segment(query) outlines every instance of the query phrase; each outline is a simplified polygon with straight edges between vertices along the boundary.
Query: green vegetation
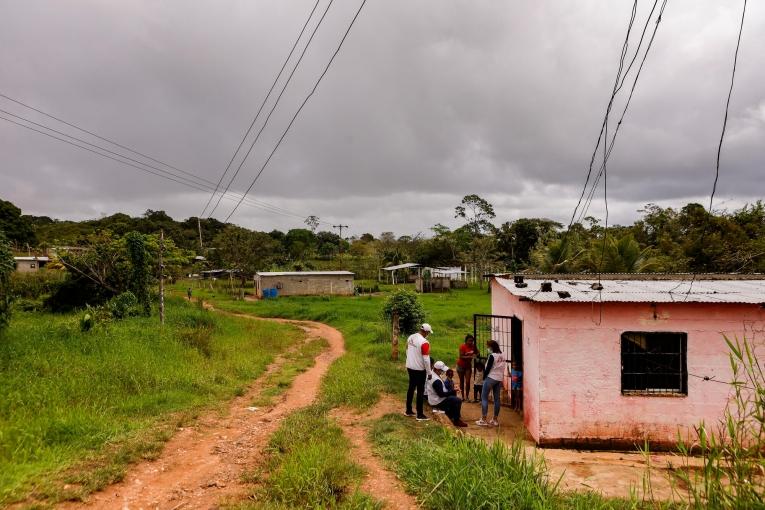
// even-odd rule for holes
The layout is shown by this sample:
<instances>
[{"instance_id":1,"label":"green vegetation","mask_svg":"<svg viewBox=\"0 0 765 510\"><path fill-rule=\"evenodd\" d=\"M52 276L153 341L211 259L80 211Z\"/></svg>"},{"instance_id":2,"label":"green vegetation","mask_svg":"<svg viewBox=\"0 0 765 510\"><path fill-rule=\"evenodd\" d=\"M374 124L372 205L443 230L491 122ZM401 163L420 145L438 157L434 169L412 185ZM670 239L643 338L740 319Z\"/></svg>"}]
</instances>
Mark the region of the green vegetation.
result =
<instances>
[{"instance_id":1,"label":"green vegetation","mask_svg":"<svg viewBox=\"0 0 765 510\"><path fill-rule=\"evenodd\" d=\"M595 493L565 493L559 490L555 480L550 480L542 458L526 451L520 442L507 446L499 441L492 444L468 435L457 435L437 424L419 424L402 416L387 415L374 423L370 436L378 452L405 483L409 491L416 496L424 508L439 510L445 508L495 509L517 508L530 509L580 509L584 510L636 508L640 506L634 501L602 498Z\"/></svg>"},{"instance_id":2,"label":"green vegetation","mask_svg":"<svg viewBox=\"0 0 765 510\"><path fill-rule=\"evenodd\" d=\"M399 319L399 327L402 334L411 334L417 332L420 326L425 320L425 314L417 294L412 290L398 290L389 295L385 301L382 310L382 316L385 324L391 323L393 316L397 315Z\"/></svg>"},{"instance_id":3,"label":"green vegetation","mask_svg":"<svg viewBox=\"0 0 765 510\"><path fill-rule=\"evenodd\" d=\"M11 289L11 276L14 269L14 262L10 247L2 231L0 231L0 332L7 326L10 319L11 308L10 310L12 296Z\"/></svg>"},{"instance_id":4,"label":"green vegetation","mask_svg":"<svg viewBox=\"0 0 765 510\"><path fill-rule=\"evenodd\" d=\"M303 337L300 330L291 326L243 319L206 312L176 299L167 299L167 323L160 329L155 318L137 317L94 324L90 331L81 332L78 316L17 312L0 342L0 387L4 396L0 401L0 505L28 496L55 501L66 498L76 498L121 478L128 463L156 455L178 424L197 414L202 407L216 404L242 392L244 387L261 373L274 356ZM64 482L72 487L63 491Z\"/></svg>"},{"instance_id":5,"label":"green vegetation","mask_svg":"<svg viewBox=\"0 0 765 510\"><path fill-rule=\"evenodd\" d=\"M296 376L304 372L315 364L315 358L323 351L327 349L329 345L325 338L321 338L303 344L297 349L286 352L283 356L285 362L276 370L268 374L260 385L261 390L252 405L261 407L272 405L274 398L285 392L292 384Z\"/></svg>"},{"instance_id":6,"label":"green vegetation","mask_svg":"<svg viewBox=\"0 0 765 510\"><path fill-rule=\"evenodd\" d=\"M402 363L390 361L389 324L382 323L381 314L386 296L330 297L293 297L253 302L234 300L225 294L207 289L195 289L194 294L212 302L216 308L261 316L325 322L343 332L348 353L331 365L322 385L322 403L331 406L345 405L357 408L366 408L378 401L380 393L402 394L406 387L406 373ZM472 332L472 313L490 313L489 293L476 288L471 288L442 294L424 294L419 297L425 312L425 319L434 327L434 334L429 337L432 355L449 363L455 362L457 350L467 332ZM173 288L178 295L185 294L186 284L180 282Z\"/></svg>"},{"instance_id":7,"label":"green vegetation","mask_svg":"<svg viewBox=\"0 0 765 510\"><path fill-rule=\"evenodd\" d=\"M252 496L254 503L246 503L235 507L242 509L320 508L370 510L383 508L380 504L358 490L358 485L364 473L362 469L350 460L350 445L341 428L326 416L326 409L319 406L311 406L290 415L271 438L266 465L259 471L246 477L256 483Z\"/></svg>"}]
</instances>

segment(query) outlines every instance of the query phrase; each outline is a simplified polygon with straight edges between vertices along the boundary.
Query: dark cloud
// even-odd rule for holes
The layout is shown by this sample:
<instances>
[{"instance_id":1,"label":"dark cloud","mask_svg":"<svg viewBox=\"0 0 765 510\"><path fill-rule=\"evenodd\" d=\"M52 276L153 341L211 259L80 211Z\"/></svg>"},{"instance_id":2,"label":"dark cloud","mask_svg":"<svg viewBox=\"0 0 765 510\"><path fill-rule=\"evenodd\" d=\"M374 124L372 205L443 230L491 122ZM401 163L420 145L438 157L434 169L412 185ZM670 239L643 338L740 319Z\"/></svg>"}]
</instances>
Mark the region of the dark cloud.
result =
<instances>
[{"instance_id":1,"label":"dark cloud","mask_svg":"<svg viewBox=\"0 0 765 510\"><path fill-rule=\"evenodd\" d=\"M254 197L302 214L315 214L327 221L351 224L352 233L390 231L414 234L438 222L455 224L451 213L463 194L480 193L494 202L502 220L534 215L567 221L578 198L612 84L631 3L594 0L575 2L458 2L369 1L332 68L252 192ZM0 0L0 66L3 70L2 91L216 183L311 8L313 1L141 2L60 2ZM741 5L713 0L671 0L668 5L608 167L610 220L630 222L643 204L683 205L687 200L704 200L710 190ZM164 209L177 218L199 214L208 196L0 122L1 197L17 202L26 212L69 218L95 217L120 210L136 214L148 208ZM765 39L765 5L749 3L723 158L719 194L729 208L764 196L762 174L765 127L765 69L760 65ZM336 0L261 140L233 186L240 192L246 188L329 57L359 2ZM232 220L254 228L290 228L302 220L242 206ZM46 119L0 99L0 108L47 123ZM604 213L602 193L596 194L591 213ZM234 203L225 199L215 216L225 218ZM638 21L645 18L653 2L640 2Z\"/></svg>"}]
</instances>

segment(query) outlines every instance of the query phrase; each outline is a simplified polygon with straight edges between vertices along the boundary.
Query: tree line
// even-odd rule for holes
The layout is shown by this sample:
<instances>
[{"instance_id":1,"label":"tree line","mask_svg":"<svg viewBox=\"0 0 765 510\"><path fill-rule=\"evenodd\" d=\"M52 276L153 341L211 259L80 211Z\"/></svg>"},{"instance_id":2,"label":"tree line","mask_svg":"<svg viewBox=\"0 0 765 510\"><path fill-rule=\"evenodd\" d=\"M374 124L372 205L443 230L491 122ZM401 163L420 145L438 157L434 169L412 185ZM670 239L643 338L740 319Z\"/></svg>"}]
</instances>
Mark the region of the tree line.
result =
<instances>
[{"instance_id":1,"label":"tree line","mask_svg":"<svg viewBox=\"0 0 765 510\"><path fill-rule=\"evenodd\" d=\"M480 271L491 270L560 272L765 272L765 206L760 200L736 210L707 212L703 205L692 203L678 209L649 204L639 211L640 217L633 224L604 227L595 217L588 217L566 229L561 223L545 218L523 218L499 223L492 204L478 195L467 195L456 205L453 215L461 225L453 229L437 223L427 235L396 235L392 232L369 233L345 239L332 232L318 230L319 222L316 216L306 218L306 227L282 231L259 232L211 219L200 220L203 241L200 247L197 218L176 221L163 211L148 210L139 218L120 213L98 219L78 222L55 220L48 217L23 215L12 203L0 200L0 229L17 250L24 250L26 246L41 248L56 246L93 246L95 237L107 235L119 240L131 232L154 236L162 229L176 252L178 261L185 257L192 265L195 255L204 255L208 267L240 269L245 274L271 269L350 269L367 278L376 276L378 267L405 262L416 262L430 267L472 265Z\"/></svg>"}]
</instances>

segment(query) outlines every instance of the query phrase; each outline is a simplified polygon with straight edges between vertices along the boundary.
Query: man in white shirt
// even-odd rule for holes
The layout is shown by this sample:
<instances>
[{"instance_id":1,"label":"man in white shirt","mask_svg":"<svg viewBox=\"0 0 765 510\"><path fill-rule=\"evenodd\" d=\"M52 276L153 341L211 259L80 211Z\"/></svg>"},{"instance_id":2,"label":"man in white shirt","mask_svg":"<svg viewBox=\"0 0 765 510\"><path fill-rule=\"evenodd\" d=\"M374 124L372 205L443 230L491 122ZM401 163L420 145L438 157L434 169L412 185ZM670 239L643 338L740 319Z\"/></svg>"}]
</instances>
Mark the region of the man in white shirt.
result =
<instances>
[{"instance_id":1,"label":"man in white shirt","mask_svg":"<svg viewBox=\"0 0 765 510\"><path fill-rule=\"evenodd\" d=\"M407 392L406 411L406 416L415 416L418 421L423 421L428 420L423 411L423 400L426 380L431 378L430 351L430 346L427 338L433 331L429 324L425 323L420 328L420 332L410 335L407 340L406 365L409 378L409 384ZM416 416L412 408L412 401L416 389Z\"/></svg>"}]
</instances>

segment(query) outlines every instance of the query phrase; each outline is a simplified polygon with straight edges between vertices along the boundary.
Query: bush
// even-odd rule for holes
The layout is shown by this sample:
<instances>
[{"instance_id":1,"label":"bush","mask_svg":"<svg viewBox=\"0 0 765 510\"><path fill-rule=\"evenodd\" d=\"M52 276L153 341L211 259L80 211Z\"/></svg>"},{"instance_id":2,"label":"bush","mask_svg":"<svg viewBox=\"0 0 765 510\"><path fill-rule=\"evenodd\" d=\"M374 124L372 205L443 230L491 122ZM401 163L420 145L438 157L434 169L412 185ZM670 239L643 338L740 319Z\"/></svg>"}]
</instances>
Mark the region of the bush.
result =
<instances>
[{"instance_id":1,"label":"bush","mask_svg":"<svg viewBox=\"0 0 765 510\"><path fill-rule=\"evenodd\" d=\"M11 310L10 309L11 300L10 285L10 276L14 269L14 261L10 246L5 237L4 233L0 230L0 329L4 328L9 323Z\"/></svg>"},{"instance_id":2,"label":"bush","mask_svg":"<svg viewBox=\"0 0 765 510\"><path fill-rule=\"evenodd\" d=\"M400 331L404 334L411 334L418 331L419 327L424 320L425 313L417 295L413 291L405 290L399 290L390 295L383 306L382 315L386 323L390 324L394 313L398 312Z\"/></svg>"},{"instance_id":3,"label":"bush","mask_svg":"<svg viewBox=\"0 0 765 510\"><path fill-rule=\"evenodd\" d=\"M141 311L139 308L138 300L132 292L127 291L116 296L109 301L106 308L111 312L112 316L117 319L122 319L127 317L140 315Z\"/></svg>"},{"instance_id":4,"label":"bush","mask_svg":"<svg viewBox=\"0 0 765 510\"><path fill-rule=\"evenodd\" d=\"M23 273L15 272L11 274L10 283L10 294L16 298L29 299L35 300L53 293L62 283L66 277L66 273L62 271L50 270L41 270L35 272Z\"/></svg>"}]
</instances>

